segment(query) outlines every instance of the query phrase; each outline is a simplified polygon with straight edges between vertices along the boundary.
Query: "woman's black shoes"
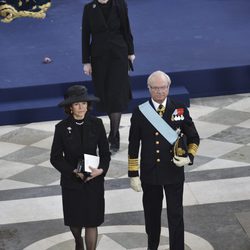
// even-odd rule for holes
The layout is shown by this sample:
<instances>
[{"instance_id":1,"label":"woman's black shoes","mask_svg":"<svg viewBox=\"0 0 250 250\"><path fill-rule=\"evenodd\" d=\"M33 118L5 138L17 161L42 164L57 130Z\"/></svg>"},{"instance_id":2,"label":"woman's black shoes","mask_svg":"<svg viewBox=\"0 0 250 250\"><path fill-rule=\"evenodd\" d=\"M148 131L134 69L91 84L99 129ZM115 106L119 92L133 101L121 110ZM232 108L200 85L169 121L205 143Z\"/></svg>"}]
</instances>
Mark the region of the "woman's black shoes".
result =
<instances>
[{"instance_id":1,"label":"woman's black shoes","mask_svg":"<svg viewBox=\"0 0 250 250\"><path fill-rule=\"evenodd\" d=\"M108 140L110 144L110 150L114 153L118 152L120 148L120 137L119 130L114 137L111 132L110 135L109 133Z\"/></svg>"}]
</instances>

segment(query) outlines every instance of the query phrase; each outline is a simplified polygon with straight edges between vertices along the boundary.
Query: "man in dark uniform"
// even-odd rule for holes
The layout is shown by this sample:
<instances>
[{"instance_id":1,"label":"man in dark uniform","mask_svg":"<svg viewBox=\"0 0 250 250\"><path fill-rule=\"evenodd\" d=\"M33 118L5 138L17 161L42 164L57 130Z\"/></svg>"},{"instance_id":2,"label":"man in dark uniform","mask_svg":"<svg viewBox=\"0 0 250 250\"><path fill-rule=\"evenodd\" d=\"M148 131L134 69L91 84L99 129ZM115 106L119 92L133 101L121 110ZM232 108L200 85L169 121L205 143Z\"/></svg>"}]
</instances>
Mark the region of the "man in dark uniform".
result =
<instances>
[{"instance_id":1,"label":"man in dark uniform","mask_svg":"<svg viewBox=\"0 0 250 250\"><path fill-rule=\"evenodd\" d=\"M129 144L128 155L129 159L128 174L130 178L130 184L132 189L139 192L143 189L143 202L146 232L148 236L148 249L153 250L157 250L160 239L163 190L166 196L170 246L170 250L184 250L184 237L183 204L184 165L189 164L193 164L193 160L198 148L200 139L194 124L187 108L182 104L176 103L168 97L169 89L171 81L168 75L161 71L156 71L150 75L147 82L151 98L149 101L136 108L131 117L131 125L129 135ZM173 153L173 145L182 134L186 139L186 149L179 149L179 156ZM140 165L138 158L140 147ZM140 178L139 175L139 167L140 169Z\"/></svg>"}]
</instances>

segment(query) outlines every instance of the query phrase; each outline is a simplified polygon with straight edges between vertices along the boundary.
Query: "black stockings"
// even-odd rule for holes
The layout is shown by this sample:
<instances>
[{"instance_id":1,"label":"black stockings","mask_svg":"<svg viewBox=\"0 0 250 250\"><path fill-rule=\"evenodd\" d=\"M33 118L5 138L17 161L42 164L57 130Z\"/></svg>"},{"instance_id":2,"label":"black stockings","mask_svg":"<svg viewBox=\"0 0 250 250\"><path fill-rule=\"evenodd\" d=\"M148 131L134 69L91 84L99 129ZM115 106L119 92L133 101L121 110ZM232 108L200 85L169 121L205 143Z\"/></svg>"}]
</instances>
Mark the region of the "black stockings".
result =
<instances>
[{"instance_id":1,"label":"black stockings","mask_svg":"<svg viewBox=\"0 0 250 250\"><path fill-rule=\"evenodd\" d=\"M81 227L70 227L70 229L75 239L75 250L84 250L83 238L81 237L82 229Z\"/></svg>"},{"instance_id":2,"label":"black stockings","mask_svg":"<svg viewBox=\"0 0 250 250\"><path fill-rule=\"evenodd\" d=\"M87 250L95 250L96 248L97 243L98 231L96 227L94 228L86 228L85 231L85 241Z\"/></svg>"},{"instance_id":3,"label":"black stockings","mask_svg":"<svg viewBox=\"0 0 250 250\"><path fill-rule=\"evenodd\" d=\"M75 239L77 239L81 238L82 228L80 227L70 227L70 229Z\"/></svg>"},{"instance_id":4,"label":"black stockings","mask_svg":"<svg viewBox=\"0 0 250 250\"><path fill-rule=\"evenodd\" d=\"M111 113L109 114L110 124L110 135L113 137L115 137L117 133L119 130L120 123L121 117L121 113L119 112L115 112L117 113Z\"/></svg>"},{"instance_id":5,"label":"black stockings","mask_svg":"<svg viewBox=\"0 0 250 250\"><path fill-rule=\"evenodd\" d=\"M92 228L85 228L85 242L87 250L94 250L96 249L98 234L97 226ZM70 227L70 229L74 237L76 245L76 250L84 250L83 240L81 236L82 230L82 228L80 227Z\"/></svg>"},{"instance_id":6,"label":"black stockings","mask_svg":"<svg viewBox=\"0 0 250 250\"><path fill-rule=\"evenodd\" d=\"M110 144L110 149L116 151L118 151L120 147L120 138L119 129L121 118L122 113L118 112L114 113L110 113L109 115L110 123L110 133L108 138L111 145Z\"/></svg>"}]
</instances>

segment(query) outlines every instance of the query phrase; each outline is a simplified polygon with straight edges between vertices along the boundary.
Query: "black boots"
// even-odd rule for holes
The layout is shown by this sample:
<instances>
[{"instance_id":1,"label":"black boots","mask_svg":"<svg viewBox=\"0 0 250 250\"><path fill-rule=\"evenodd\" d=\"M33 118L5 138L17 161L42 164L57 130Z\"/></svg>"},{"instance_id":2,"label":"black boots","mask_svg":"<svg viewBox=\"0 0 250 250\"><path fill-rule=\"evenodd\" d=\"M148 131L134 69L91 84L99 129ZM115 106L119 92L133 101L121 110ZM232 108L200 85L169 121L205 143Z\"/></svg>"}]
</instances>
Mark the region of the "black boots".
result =
<instances>
[{"instance_id":1,"label":"black boots","mask_svg":"<svg viewBox=\"0 0 250 250\"><path fill-rule=\"evenodd\" d=\"M75 241L75 250L84 250L84 246L83 239L82 237L76 240Z\"/></svg>"},{"instance_id":2,"label":"black boots","mask_svg":"<svg viewBox=\"0 0 250 250\"><path fill-rule=\"evenodd\" d=\"M115 153L120 149L120 135L118 130L116 134L114 137L110 131L110 133L108 137L108 140L110 144L110 150Z\"/></svg>"}]
</instances>

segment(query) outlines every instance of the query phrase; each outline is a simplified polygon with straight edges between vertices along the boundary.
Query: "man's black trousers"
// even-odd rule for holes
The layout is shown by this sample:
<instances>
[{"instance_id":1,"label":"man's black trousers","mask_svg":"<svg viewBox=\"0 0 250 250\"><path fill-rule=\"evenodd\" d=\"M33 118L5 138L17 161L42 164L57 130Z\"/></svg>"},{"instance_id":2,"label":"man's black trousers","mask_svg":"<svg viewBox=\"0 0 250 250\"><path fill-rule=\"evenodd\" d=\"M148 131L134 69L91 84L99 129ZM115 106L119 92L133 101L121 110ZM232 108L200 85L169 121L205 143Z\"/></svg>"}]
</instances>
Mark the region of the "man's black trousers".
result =
<instances>
[{"instance_id":1,"label":"man's black trousers","mask_svg":"<svg viewBox=\"0 0 250 250\"><path fill-rule=\"evenodd\" d=\"M142 183L143 193L143 203L145 220L146 232L148 236L148 249L153 250L157 250L159 245L160 240L161 228L161 214L162 210L163 190L165 193L167 205L167 213L169 233L169 238L170 250L184 250L184 232L183 209L183 182L179 183L162 185L154 185Z\"/></svg>"}]
</instances>

